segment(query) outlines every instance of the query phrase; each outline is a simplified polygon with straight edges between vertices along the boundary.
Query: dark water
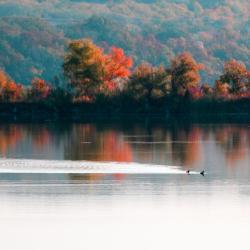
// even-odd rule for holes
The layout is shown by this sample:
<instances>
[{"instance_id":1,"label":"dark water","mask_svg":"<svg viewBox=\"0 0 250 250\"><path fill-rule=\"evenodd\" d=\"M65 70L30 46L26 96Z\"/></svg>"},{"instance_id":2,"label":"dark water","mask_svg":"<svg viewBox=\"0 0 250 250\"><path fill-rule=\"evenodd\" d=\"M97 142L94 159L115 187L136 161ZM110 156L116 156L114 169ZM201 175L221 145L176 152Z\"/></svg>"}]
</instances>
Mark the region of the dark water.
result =
<instances>
[{"instance_id":1,"label":"dark water","mask_svg":"<svg viewBox=\"0 0 250 250\"><path fill-rule=\"evenodd\" d=\"M184 170L189 169L197 171L205 169L208 174L204 177L199 175L157 174L152 175L96 174L81 175L77 174L0 174L0 232L4 249L146 249L180 249L187 248L187 242L192 242L192 249L199 249L202 243L202 249L212 249L215 242L218 249L244 249L250 226L250 128L248 124L154 124L143 123L137 124L0 124L0 153L2 158L41 159L131 162L177 166Z\"/></svg>"}]
</instances>

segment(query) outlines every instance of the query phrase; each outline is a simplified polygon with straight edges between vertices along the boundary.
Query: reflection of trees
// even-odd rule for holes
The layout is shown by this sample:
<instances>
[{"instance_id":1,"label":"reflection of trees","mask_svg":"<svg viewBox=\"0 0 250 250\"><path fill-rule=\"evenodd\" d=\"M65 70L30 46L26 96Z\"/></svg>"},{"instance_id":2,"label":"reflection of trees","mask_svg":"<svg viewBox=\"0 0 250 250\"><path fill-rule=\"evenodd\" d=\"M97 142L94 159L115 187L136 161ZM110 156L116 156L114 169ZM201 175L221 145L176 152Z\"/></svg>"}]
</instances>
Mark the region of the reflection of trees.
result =
<instances>
[{"instance_id":1,"label":"reflection of trees","mask_svg":"<svg viewBox=\"0 0 250 250\"><path fill-rule=\"evenodd\" d=\"M76 182L82 183L95 182L99 180L101 180L107 175L103 174L67 174L68 179L72 180Z\"/></svg>"},{"instance_id":2,"label":"reflection of trees","mask_svg":"<svg viewBox=\"0 0 250 250\"><path fill-rule=\"evenodd\" d=\"M2 156L6 156L6 154L9 149L13 149L16 145L22 138L23 135L22 130L21 128L20 130L20 126L16 125L12 125L6 124L8 125L4 125L0 126L0 151Z\"/></svg>"},{"instance_id":3,"label":"reflection of trees","mask_svg":"<svg viewBox=\"0 0 250 250\"><path fill-rule=\"evenodd\" d=\"M77 124L64 125L56 124L6 124L0 126L0 152L2 156L16 156L14 152L18 152L19 156L38 157L42 155L53 158L58 156L53 154L55 152L60 155L64 153L64 159L77 160L106 161L129 162L133 161L137 162L185 166L186 167L194 167L199 166L203 157L203 152L209 156L210 151L203 151L204 144L209 140L218 142L210 146L216 149L220 148L226 160L228 166L235 166L239 161L247 159L249 154L250 142L250 130L247 126L239 125L208 125L204 126L194 125L182 125L166 127L163 125L156 124L148 126L140 125L135 125L128 127L124 127L120 129L111 125ZM85 178L92 179L100 178L100 176L90 175ZM124 177L121 175L112 176L119 179Z\"/></svg>"},{"instance_id":4,"label":"reflection of trees","mask_svg":"<svg viewBox=\"0 0 250 250\"><path fill-rule=\"evenodd\" d=\"M118 174L67 174L68 179L75 181L77 184L77 182L82 183L87 183L96 182L100 180L102 180L106 178L110 178L110 177L114 180L118 181L122 181L126 176L126 174L122 174L116 173Z\"/></svg>"},{"instance_id":5,"label":"reflection of trees","mask_svg":"<svg viewBox=\"0 0 250 250\"><path fill-rule=\"evenodd\" d=\"M94 125L88 124L79 124L71 126L72 128L69 139L65 145L65 159L78 160L105 161L126 162L130 162L133 160L132 155L132 150L129 144L125 142L121 132L118 132L114 129L108 129L98 128ZM91 174L83 175L75 174L71 174L67 176L72 180L79 181L97 181L101 179L105 178L106 175L100 174ZM114 179L119 180L124 178L124 174L114 174L110 175Z\"/></svg>"},{"instance_id":6,"label":"reflection of trees","mask_svg":"<svg viewBox=\"0 0 250 250\"><path fill-rule=\"evenodd\" d=\"M112 131L108 131L104 133L103 133L100 139L100 143L101 149L100 154L97 155L97 160L104 161L108 161L127 162L131 162L132 160L132 152L129 144L125 142L124 143L123 137L122 135L117 133L117 132Z\"/></svg>"},{"instance_id":7,"label":"reflection of trees","mask_svg":"<svg viewBox=\"0 0 250 250\"><path fill-rule=\"evenodd\" d=\"M246 126L232 125L223 125L219 124L206 127L196 126L192 126L189 128L178 128L177 130L172 132L172 150L173 162L189 167L189 166L193 166L198 163L202 156L202 148L204 143L212 136L222 149L226 160L229 166L235 166L238 161L243 160L247 157L249 151L250 139L250 130Z\"/></svg>"},{"instance_id":8,"label":"reflection of trees","mask_svg":"<svg viewBox=\"0 0 250 250\"><path fill-rule=\"evenodd\" d=\"M44 128L40 129L34 133L33 134L32 138L33 140L33 145L36 149L40 149L44 147L44 146L48 146L49 142L50 144L51 138L51 134L48 129L49 128L43 127Z\"/></svg>"},{"instance_id":9,"label":"reflection of trees","mask_svg":"<svg viewBox=\"0 0 250 250\"><path fill-rule=\"evenodd\" d=\"M73 125L71 133L69 140L65 146L65 158L68 159L78 160L85 159L83 160L104 161L109 161L128 162L132 161L132 151L130 145L123 140L122 132L118 132L114 129L99 130L96 126L88 124L79 124L77 125Z\"/></svg>"},{"instance_id":10,"label":"reflection of trees","mask_svg":"<svg viewBox=\"0 0 250 250\"><path fill-rule=\"evenodd\" d=\"M201 154L201 139L202 133L201 129L197 126L191 127L184 127L176 126L168 128L164 127L156 126L148 130L144 129L138 130L138 128L134 128L136 129L129 132L132 134L136 134L138 137L131 137L127 139L131 144L133 148L134 154L137 161L148 163L153 162L159 164L181 165L184 166L194 166L200 158Z\"/></svg>"},{"instance_id":11,"label":"reflection of trees","mask_svg":"<svg viewBox=\"0 0 250 250\"><path fill-rule=\"evenodd\" d=\"M61 143L65 141L65 132L69 130L67 126L58 126L58 124L51 125L43 124L5 124L0 126L0 152L3 156L7 156L9 152L13 157L17 156L13 153L17 150L21 152L21 156L25 157L26 153L29 155L35 150L40 151L43 149L49 149L50 144L55 147ZM19 147L16 147L18 143Z\"/></svg>"},{"instance_id":12,"label":"reflection of trees","mask_svg":"<svg viewBox=\"0 0 250 250\"><path fill-rule=\"evenodd\" d=\"M65 143L71 127L66 124L67 125L64 125L55 123L53 124L28 124L23 128L21 129L25 131L26 139L27 140L32 142L32 147L37 150L41 150L42 148L46 148L50 146L52 143L55 147L57 146L61 143Z\"/></svg>"},{"instance_id":13,"label":"reflection of trees","mask_svg":"<svg viewBox=\"0 0 250 250\"><path fill-rule=\"evenodd\" d=\"M201 146L202 135L201 130L198 126L194 126L192 127L184 128L180 128L176 131L177 130L173 131L172 136L172 154L173 162L179 164L188 168L188 167L196 165L196 163L200 160L201 156L201 152L202 144Z\"/></svg>"},{"instance_id":14,"label":"reflection of trees","mask_svg":"<svg viewBox=\"0 0 250 250\"><path fill-rule=\"evenodd\" d=\"M143 163L152 163L152 162L160 164L165 164L168 158L168 154L170 146L166 141L169 141L169 132L165 129L159 126L149 127L146 128L141 126L135 126L124 134L124 140L131 145L133 150L134 160Z\"/></svg>"},{"instance_id":15,"label":"reflection of trees","mask_svg":"<svg viewBox=\"0 0 250 250\"><path fill-rule=\"evenodd\" d=\"M219 126L214 129L215 138L216 140L219 144L225 155L225 158L228 164L228 166L235 166L238 161L242 160L247 157L250 143L250 129L245 126L230 125L227 125L223 126Z\"/></svg>"}]
</instances>

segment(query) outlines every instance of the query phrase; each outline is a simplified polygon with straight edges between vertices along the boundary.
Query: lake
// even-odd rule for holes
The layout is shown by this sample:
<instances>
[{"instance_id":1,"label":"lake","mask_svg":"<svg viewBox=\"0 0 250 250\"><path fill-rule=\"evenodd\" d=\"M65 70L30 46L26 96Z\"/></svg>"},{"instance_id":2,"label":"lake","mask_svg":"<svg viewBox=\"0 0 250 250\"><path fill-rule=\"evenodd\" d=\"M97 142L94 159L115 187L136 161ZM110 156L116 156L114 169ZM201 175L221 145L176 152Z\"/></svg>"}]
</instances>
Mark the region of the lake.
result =
<instances>
[{"instance_id":1,"label":"lake","mask_svg":"<svg viewBox=\"0 0 250 250\"><path fill-rule=\"evenodd\" d=\"M70 162L86 161L92 163L105 163L106 168L118 169L120 163L132 169L153 169L152 173L115 172L94 174L60 173L0 173L0 226L1 248L5 250L76 249L174 249L246 249L250 227L250 124L195 124L185 123L165 124L161 122L127 123L99 123L0 124L0 153L2 162L8 159L32 160L35 169L36 160L43 160L42 168L46 169L46 160L64 163L70 168ZM207 171L204 177L198 174L185 175L187 169L194 173L198 173L202 170ZM161 167L175 171L160 174L157 169Z\"/></svg>"}]
</instances>

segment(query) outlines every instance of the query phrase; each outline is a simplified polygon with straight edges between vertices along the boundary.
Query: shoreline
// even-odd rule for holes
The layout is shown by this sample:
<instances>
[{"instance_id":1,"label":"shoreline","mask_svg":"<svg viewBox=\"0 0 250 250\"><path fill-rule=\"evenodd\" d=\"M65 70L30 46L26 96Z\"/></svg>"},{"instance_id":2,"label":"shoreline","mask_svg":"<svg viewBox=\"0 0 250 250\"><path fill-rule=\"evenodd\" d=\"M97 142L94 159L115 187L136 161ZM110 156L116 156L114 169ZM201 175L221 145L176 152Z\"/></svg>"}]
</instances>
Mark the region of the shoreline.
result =
<instances>
[{"instance_id":1,"label":"shoreline","mask_svg":"<svg viewBox=\"0 0 250 250\"><path fill-rule=\"evenodd\" d=\"M157 112L154 111L150 112L145 112L134 109L134 112L126 110L126 112L121 111L110 108L108 105L102 109L94 104L66 104L62 106L44 103L0 103L0 123L7 122L82 122L138 122L142 121L171 122L199 122L203 123L216 122L231 122L250 123L250 105L247 113L248 106L245 106L243 111L233 112L221 112L219 108L213 112L205 112L206 109L202 107L192 112L186 112L172 113L168 110L161 110Z\"/></svg>"}]
</instances>

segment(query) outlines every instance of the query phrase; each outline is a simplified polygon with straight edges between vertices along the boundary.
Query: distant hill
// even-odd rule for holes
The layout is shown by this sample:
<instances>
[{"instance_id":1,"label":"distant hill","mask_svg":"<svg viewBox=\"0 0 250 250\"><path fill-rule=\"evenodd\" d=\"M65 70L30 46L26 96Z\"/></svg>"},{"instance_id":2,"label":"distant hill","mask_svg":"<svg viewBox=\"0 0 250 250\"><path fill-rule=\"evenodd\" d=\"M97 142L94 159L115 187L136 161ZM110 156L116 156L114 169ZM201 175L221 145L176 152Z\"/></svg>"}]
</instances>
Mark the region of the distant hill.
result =
<instances>
[{"instance_id":1,"label":"distant hill","mask_svg":"<svg viewBox=\"0 0 250 250\"><path fill-rule=\"evenodd\" d=\"M161 63L168 65L170 58L183 51L190 51L199 62L204 63L207 67L207 71L203 75L203 81L213 82L226 60L233 58L240 60L250 66L250 22L249 18L250 0L139 0L1 0L0 5L0 67L4 68L16 81L26 83L34 76L40 76L48 80L59 74L65 45L68 39L73 39L85 37L90 37L97 43L105 48L114 45L124 48L127 53L133 56L136 63L145 60L155 64Z\"/></svg>"},{"instance_id":2,"label":"distant hill","mask_svg":"<svg viewBox=\"0 0 250 250\"><path fill-rule=\"evenodd\" d=\"M61 33L42 20L36 18L16 17L6 17L1 18L0 27L0 32L1 36L0 41L0 66L5 69L10 76L18 82L27 83L34 76L40 76L49 80L60 71L61 67L60 67L64 50L65 37Z\"/></svg>"}]
</instances>

